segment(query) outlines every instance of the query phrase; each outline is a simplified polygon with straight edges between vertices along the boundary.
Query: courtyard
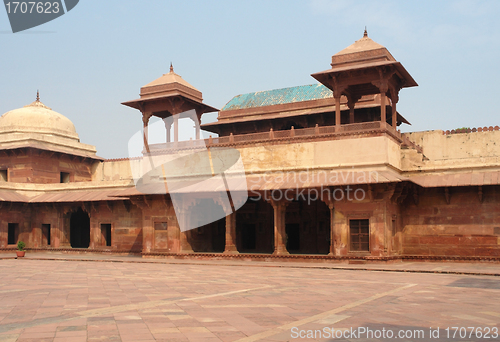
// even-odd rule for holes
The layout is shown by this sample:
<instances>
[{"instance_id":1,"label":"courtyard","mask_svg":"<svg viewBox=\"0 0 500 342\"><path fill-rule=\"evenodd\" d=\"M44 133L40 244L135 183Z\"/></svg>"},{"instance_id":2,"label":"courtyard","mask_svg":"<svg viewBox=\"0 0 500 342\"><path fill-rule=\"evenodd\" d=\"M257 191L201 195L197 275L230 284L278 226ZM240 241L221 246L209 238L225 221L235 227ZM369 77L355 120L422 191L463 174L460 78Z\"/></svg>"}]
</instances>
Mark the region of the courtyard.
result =
<instances>
[{"instance_id":1,"label":"courtyard","mask_svg":"<svg viewBox=\"0 0 500 342\"><path fill-rule=\"evenodd\" d=\"M486 341L499 340L500 316L500 296L499 265L492 263L410 263L354 265L342 264L273 263L152 259L112 256L57 255L32 253L23 259L0 258L0 342L25 341L240 341L370 341L398 339L402 341L478 341L480 335Z\"/></svg>"}]
</instances>

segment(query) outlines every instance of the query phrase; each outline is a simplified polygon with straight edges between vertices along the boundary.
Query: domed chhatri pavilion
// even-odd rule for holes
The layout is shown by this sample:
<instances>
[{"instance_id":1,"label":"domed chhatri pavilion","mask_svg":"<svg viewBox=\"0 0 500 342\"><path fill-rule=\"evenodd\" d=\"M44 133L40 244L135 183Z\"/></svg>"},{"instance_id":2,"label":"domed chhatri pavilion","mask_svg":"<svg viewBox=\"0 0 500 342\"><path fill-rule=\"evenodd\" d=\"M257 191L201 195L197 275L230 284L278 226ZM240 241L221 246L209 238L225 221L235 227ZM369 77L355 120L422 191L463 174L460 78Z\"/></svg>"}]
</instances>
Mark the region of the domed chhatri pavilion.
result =
<instances>
[{"instance_id":1,"label":"domed chhatri pavilion","mask_svg":"<svg viewBox=\"0 0 500 342\"><path fill-rule=\"evenodd\" d=\"M0 143L3 151L7 157L12 155L17 157L16 168L10 168L8 175L9 182L18 183L58 183L64 178L65 182L88 181L92 180L90 164L94 161L103 160L96 156L96 151L94 146L83 144L80 141L74 125L68 118L54 111L42 103L37 92L36 101L21 108L7 112L0 117ZM51 158L46 157L50 150ZM17 155L18 151L22 155ZM79 163L75 163L78 159Z\"/></svg>"},{"instance_id":2,"label":"domed chhatri pavilion","mask_svg":"<svg viewBox=\"0 0 500 342\"><path fill-rule=\"evenodd\" d=\"M172 70L141 88L139 98L122 104L141 112L143 133L143 156L138 158L106 160L98 157L94 146L81 143L75 127L69 119L43 104L38 95L33 103L0 116L0 251L11 252L20 239L32 250L120 253L141 254L145 257L278 259L283 260L351 261L427 259L500 261L500 132L498 126L458 130L400 133L399 126L410 123L397 109L401 89L418 86L409 72L381 45L373 41L365 31L363 37L350 46L332 56L329 69L311 75L318 83L237 95L220 110L203 103L202 93ZM247 175L235 191L249 197L240 208L217 199L218 188L196 186L199 179L208 179L216 175L213 161L205 171L199 165L188 172L178 169L146 174L149 178L165 183L168 171L193 184L190 196L174 204L174 190L168 186L149 192L135 185L134 174L148 169L152 160L159 157L185 162L201 148L212 156L222 149L237 150ZM191 222L208 207L225 214L221 218L187 231L180 228L186 222ZM149 121L153 115L164 120L166 143L149 144ZM178 122L183 119L194 121L195 140L179 141ZM217 122L200 125L202 114L218 111ZM214 134L208 139L200 139L201 129Z\"/></svg>"}]
</instances>

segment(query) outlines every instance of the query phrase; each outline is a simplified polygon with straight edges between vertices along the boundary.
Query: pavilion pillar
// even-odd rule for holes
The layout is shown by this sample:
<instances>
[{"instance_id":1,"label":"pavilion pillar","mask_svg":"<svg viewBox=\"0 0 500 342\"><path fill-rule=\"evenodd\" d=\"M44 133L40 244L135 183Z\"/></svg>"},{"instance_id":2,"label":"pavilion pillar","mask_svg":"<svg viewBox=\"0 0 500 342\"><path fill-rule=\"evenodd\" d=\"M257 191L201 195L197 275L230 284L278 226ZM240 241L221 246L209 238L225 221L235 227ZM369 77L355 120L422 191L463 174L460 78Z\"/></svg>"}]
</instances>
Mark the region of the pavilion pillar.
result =
<instances>
[{"instance_id":1,"label":"pavilion pillar","mask_svg":"<svg viewBox=\"0 0 500 342\"><path fill-rule=\"evenodd\" d=\"M385 123L386 121L386 96L385 92L381 92L381 122Z\"/></svg>"},{"instance_id":2,"label":"pavilion pillar","mask_svg":"<svg viewBox=\"0 0 500 342\"><path fill-rule=\"evenodd\" d=\"M397 120L396 103L394 102L392 102L392 107L391 105L392 111L392 127L395 129L397 129Z\"/></svg>"},{"instance_id":3,"label":"pavilion pillar","mask_svg":"<svg viewBox=\"0 0 500 342\"><path fill-rule=\"evenodd\" d=\"M203 114L203 110L197 110L195 119L193 119L195 122L195 130L196 135L195 135L197 140L201 139L200 138L200 133L201 117Z\"/></svg>"},{"instance_id":4,"label":"pavilion pillar","mask_svg":"<svg viewBox=\"0 0 500 342\"><path fill-rule=\"evenodd\" d=\"M173 117L174 133L174 142L178 142L179 136L178 137L179 132L178 121L178 115L174 115Z\"/></svg>"},{"instance_id":5,"label":"pavilion pillar","mask_svg":"<svg viewBox=\"0 0 500 342\"><path fill-rule=\"evenodd\" d=\"M286 232L286 206L288 205L288 201L283 199L278 201L272 199L271 201L274 211L274 255L288 255L289 253L286 248L286 239L287 241Z\"/></svg>"},{"instance_id":6,"label":"pavilion pillar","mask_svg":"<svg viewBox=\"0 0 500 342\"><path fill-rule=\"evenodd\" d=\"M148 112L143 112L143 118L142 116L143 124L143 135L144 147L145 149L148 148L149 144L148 143L148 124L149 120L152 115L152 113Z\"/></svg>"},{"instance_id":7,"label":"pavilion pillar","mask_svg":"<svg viewBox=\"0 0 500 342\"><path fill-rule=\"evenodd\" d=\"M399 99L398 91L396 89L392 88L391 89L391 98L392 118L392 126L396 131L397 129L397 112L396 105Z\"/></svg>"},{"instance_id":8,"label":"pavilion pillar","mask_svg":"<svg viewBox=\"0 0 500 342\"><path fill-rule=\"evenodd\" d=\"M164 120L166 131L166 142L169 143L171 142L171 129L172 123L165 120Z\"/></svg>"},{"instance_id":9,"label":"pavilion pillar","mask_svg":"<svg viewBox=\"0 0 500 342\"><path fill-rule=\"evenodd\" d=\"M347 97L347 102L349 109L349 123L352 124L355 122L354 113L355 107L355 103L359 100L360 96L356 96L350 95L348 96Z\"/></svg>"},{"instance_id":10,"label":"pavilion pillar","mask_svg":"<svg viewBox=\"0 0 500 342\"><path fill-rule=\"evenodd\" d=\"M237 254L239 253L236 246L236 213L234 212L226 216L225 240L225 248L224 253L227 254Z\"/></svg>"},{"instance_id":11,"label":"pavilion pillar","mask_svg":"<svg viewBox=\"0 0 500 342\"><path fill-rule=\"evenodd\" d=\"M340 103L340 95L336 96L335 97L335 123L336 131L340 131L341 118Z\"/></svg>"},{"instance_id":12,"label":"pavilion pillar","mask_svg":"<svg viewBox=\"0 0 500 342\"><path fill-rule=\"evenodd\" d=\"M384 79L381 71L379 69L380 75L380 81L372 81L372 85L373 83L379 89L381 98L381 103L380 101L381 109L381 122L385 123L387 122L386 113L386 99L387 95L386 95L389 88L388 85L387 79Z\"/></svg>"}]
</instances>

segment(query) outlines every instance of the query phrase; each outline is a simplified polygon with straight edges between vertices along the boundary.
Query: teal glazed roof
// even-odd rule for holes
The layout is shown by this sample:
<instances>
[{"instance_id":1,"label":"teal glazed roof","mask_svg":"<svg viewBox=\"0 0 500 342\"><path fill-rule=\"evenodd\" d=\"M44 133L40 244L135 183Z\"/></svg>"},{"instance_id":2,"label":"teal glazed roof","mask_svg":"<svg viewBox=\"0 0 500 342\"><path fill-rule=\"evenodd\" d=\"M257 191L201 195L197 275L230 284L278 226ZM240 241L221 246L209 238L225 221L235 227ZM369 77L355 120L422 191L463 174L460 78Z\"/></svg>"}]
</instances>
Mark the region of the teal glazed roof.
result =
<instances>
[{"instance_id":1,"label":"teal glazed roof","mask_svg":"<svg viewBox=\"0 0 500 342\"><path fill-rule=\"evenodd\" d=\"M331 90L321 84L314 84L312 85L308 85L285 88L251 93L239 95L233 98L223 107L221 111L258 107L306 101L321 99L331 98L333 95Z\"/></svg>"}]
</instances>

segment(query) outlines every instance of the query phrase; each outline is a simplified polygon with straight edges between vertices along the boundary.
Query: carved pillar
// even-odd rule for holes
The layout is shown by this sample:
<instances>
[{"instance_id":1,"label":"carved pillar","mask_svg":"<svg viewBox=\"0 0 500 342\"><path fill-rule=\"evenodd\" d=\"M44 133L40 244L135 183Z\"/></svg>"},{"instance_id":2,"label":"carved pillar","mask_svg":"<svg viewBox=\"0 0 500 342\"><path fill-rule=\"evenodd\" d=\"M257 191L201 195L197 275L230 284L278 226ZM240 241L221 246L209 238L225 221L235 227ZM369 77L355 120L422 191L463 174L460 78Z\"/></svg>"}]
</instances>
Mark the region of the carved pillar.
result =
<instances>
[{"instance_id":1,"label":"carved pillar","mask_svg":"<svg viewBox=\"0 0 500 342\"><path fill-rule=\"evenodd\" d=\"M396 131L397 127L397 112L396 105L399 99L398 91L394 88L391 88L391 96L392 120L392 126Z\"/></svg>"},{"instance_id":2,"label":"carved pillar","mask_svg":"<svg viewBox=\"0 0 500 342\"><path fill-rule=\"evenodd\" d=\"M340 130L341 121L340 100L341 97L344 90L345 90L345 86L343 86L339 83L337 78L333 76L332 80L333 90L333 96L335 100L335 121L336 131Z\"/></svg>"},{"instance_id":3,"label":"carved pillar","mask_svg":"<svg viewBox=\"0 0 500 342\"><path fill-rule=\"evenodd\" d=\"M225 249L224 253L229 254L238 254L238 251L236 245L236 213L230 213L232 214L226 216L225 240Z\"/></svg>"},{"instance_id":4,"label":"carved pillar","mask_svg":"<svg viewBox=\"0 0 500 342\"><path fill-rule=\"evenodd\" d=\"M286 207L289 201L283 200L278 201L272 200L271 201L274 211L274 255L287 255L289 254L286 248L286 224L285 220L286 216Z\"/></svg>"},{"instance_id":5,"label":"carved pillar","mask_svg":"<svg viewBox=\"0 0 500 342\"><path fill-rule=\"evenodd\" d=\"M381 122L386 123L386 94L388 90L388 82L386 76L385 78L383 72L380 68L379 70L380 80L376 81L372 81L372 84L376 86L379 89L381 98Z\"/></svg>"},{"instance_id":6,"label":"carved pillar","mask_svg":"<svg viewBox=\"0 0 500 342\"><path fill-rule=\"evenodd\" d=\"M335 207L334 209L335 200L332 198L327 198L323 200L328 207L330 212L330 241L329 254L327 254L331 256L336 255L340 255L339 250L340 233L337 228L335 222Z\"/></svg>"},{"instance_id":7,"label":"carved pillar","mask_svg":"<svg viewBox=\"0 0 500 342\"><path fill-rule=\"evenodd\" d=\"M152 113L147 112L143 112L143 118L142 116L143 124L143 132L144 148L148 148L148 124L149 120L152 115Z\"/></svg>"},{"instance_id":8,"label":"carved pillar","mask_svg":"<svg viewBox=\"0 0 500 342\"><path fill-rule=\"evenodd\" d=\"M166 132L166 142L169 143L171 142L171 129L172 123L165 120L164 121Z\"/></svg>"},{"instance_id":9,"label":"carved pillar","mask_svg":"<svg viewBox=\"0 0 500 342\"><path fill-rule=\"evenodd\" d=\"M386 123L386 92L387 90L384 91L382 87L381 89L381 94L380 92L381 98L381 122Z\"/></svg>"},{"instance_id":10,"label":"carved pillar","mask_svg":"<svg viewBox=\"0 0 500 342\"><path fill-rule=\"evenodd\" d=\"M359 100L360 96L356 96L350 95L348 97L347 95L348 102L347 102L349 109L349 123L352 124L354 123L354 115L355 103Z\"/></svg>"},{"instance_id":11,"label":"carved pillar","mask_svg":"<svg viewBox=\"0 0 500 342\"><path fill-rule=\"evenodd\" d=\"M200 139L200 131L201 117L203 113L200 109L200 111L197 110L196 112L196 116L193 120L195 121L195 138L196 140Z\"/></svg>"}]
</instances>

